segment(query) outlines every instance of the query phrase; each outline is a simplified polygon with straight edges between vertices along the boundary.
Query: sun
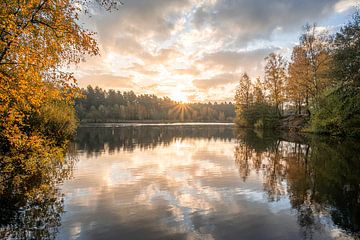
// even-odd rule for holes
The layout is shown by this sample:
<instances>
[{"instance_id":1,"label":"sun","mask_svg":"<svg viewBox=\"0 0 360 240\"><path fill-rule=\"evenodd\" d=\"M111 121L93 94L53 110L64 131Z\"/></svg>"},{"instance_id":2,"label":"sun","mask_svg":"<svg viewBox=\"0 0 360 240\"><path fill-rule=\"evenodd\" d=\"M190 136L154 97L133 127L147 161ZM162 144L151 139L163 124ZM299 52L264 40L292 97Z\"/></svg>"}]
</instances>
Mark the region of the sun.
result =
<instances>
[{"instance_id":1,"label":"sun","mask_svg":"<svg viewBox=\"0 0 360 240\"><path fill-rule=\"evenodd\" d=\"M172 91L170 96L172 100L173 99L174 101L181 102L187 102L188 100L186 95L180 90L178 89L176 89Z\"/></svg>"}]
</instances>

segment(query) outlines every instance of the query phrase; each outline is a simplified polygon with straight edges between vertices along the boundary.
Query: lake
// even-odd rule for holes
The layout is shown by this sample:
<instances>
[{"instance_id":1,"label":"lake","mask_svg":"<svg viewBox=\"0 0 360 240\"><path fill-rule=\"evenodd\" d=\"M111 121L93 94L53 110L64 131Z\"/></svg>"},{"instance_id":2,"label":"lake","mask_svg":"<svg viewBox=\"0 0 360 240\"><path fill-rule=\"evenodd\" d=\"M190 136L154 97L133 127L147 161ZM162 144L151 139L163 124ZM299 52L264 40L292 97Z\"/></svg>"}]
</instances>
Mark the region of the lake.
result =
<instances>
[{"instance_id":1,"label":"lake","mask_svg":"<svg viewBox=\"0 0 360 240\"><path fill-rule=\"evenodd\" d=\"M45 238L68 239L286 239L360 239L360 143L355 141L329 138L311 137L236 129L230 124L108 124L80 126L75 140L68 153L74 159L71 176L58 183L56 198L57 205L51 204L42 216L57 214L55 223L36 228L34 231L46 231ZM19 224L13 230L23 231L24 224ZM28 236L34 236L27 232Z\"/></svg>"}]
</instances>

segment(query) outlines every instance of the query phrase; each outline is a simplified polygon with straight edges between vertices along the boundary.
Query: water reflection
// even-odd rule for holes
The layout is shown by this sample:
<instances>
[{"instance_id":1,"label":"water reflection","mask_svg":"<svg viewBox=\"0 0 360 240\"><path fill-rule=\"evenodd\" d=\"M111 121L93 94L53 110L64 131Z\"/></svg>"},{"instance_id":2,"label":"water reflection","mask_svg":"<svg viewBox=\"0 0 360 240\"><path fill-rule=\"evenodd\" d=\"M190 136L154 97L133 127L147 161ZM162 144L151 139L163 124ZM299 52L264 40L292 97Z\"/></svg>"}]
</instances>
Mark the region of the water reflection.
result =
<instances>
[{"instance_id":1,"label":"water reflection","mask_svg":"<svg viewBox=\"0 0 360 240\"><path fill-rule=\"evenodd\" d=\"M51 169L41 169L41 177L34 175L28 185L18 188L10 182L0 182L0 238L29 239L228 239L359 239L360 225L360 144L354 141L323 138L306 138L294 135L289 136L268 132L257 132L217 125L210 126L179 125L167 126L84 127L79 129L73 148L77 161L74 168L74 159ZM73 178L67 180L73 171Z\"/></svg>"},{"instance_id":2,"label":"water reflection","mask_svg":"<svg viewBox=\"0 0 360 240\"><path fill-rule=\"evenodd\" d=\"M215 139L230 141L233 136L233 130L231 126L225 125L215 125L211 126L207 125L149 125L132 125L124 127L82 127L78 129L76 140L77 148L80 150L84 151L89 155L98 155L105 152L105 151L111 154L124 150L129 151L136 149L151 149L157 147L158 145L167 146L176 139L186 140L187 139Z\"/></svg>"},{"instance_id":3,"label":"water reflection","mask_svg":"<svg viewBox=\"0 0 360 240\"><path fill-rule=\"evenodd\" d=\"M75 172L75 178L65 183L63 190L65 196L65 211L58 239L116 239L120 236L125 239L326 239L357 238L359 231L359 157L358 143L349 141L341 142L325 139L306 139L296 136L283 136L272 133L238 130L234 132L231 126L127 126L129 127L82 128L78 131L76 146L80 161Z\"/></svg>"},{"instance_id":4,"label":"water reflection","mask_svg":"<svg viewBox=\"0 0 360 240\"><path fill-rule=\"evenodd\" d=\"M235 152L235 158L239 168L239 174L245 182L252 173L262 177L264 190L269 202L278 201L284 197L289 198L291 208L296 210L297 220L304 239L313 239L314 234L325 227L331 230L333 235L343 236L347 234L359 239L360 225L360 154L360 144L354 141L325 138L311 138L294 141L294 139L283 139L279 137L265 139L249 131L244 138L241 131L238 138L238 142ZM248 141L250 135L252 140Z\"/></svg>"},{"instance_id":5,"label":"water reflection","mask_svg":"<svg viewBox=\"0 0 360 240\"><path fill-rule=\"evenodd\" d=\"M38 159L23 159L30 164L35 164L37 170L29 172L27 168L17 166L18 162L16 158L12 159L1 157L0 172L0 239L55 239L58 229L61 224L61 216L64 210L63 196L59 190L58 185L71 176L72 171L75 161L75 157L73 153L69 148L69 153L67 157L61 159L55 159L46 165L39 166L38 163L29 162L35 160L42 164L45 162Z\"/></svg>"}]
</instances>

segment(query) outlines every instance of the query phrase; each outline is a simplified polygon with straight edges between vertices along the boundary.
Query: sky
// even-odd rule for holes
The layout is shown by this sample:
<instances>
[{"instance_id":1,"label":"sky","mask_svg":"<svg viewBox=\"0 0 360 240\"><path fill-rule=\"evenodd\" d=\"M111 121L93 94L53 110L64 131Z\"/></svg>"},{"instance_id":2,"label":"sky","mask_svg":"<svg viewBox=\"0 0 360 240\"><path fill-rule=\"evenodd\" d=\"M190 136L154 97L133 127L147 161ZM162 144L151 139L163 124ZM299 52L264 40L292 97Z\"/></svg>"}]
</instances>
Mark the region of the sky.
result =
<instances>
[{"instance_id":1,"label":"sky","mask_svg":"<svg viewBox=\"0 0 360 240\"><path fill-rule=\"evenodd\" d=\"M166 95L176 101L191 102L213 102L232 101L236 87L243 73L247 72L251 78L263 77L264 59L271 52L280 53L286 57L290 56L292 47L297 44L303 26L307 23L316 23L320 27L332 32L337 30L351 19L351 15L359 4L358 0L208 0L122 0L123 4L118 10L110 12L94 7L89 9L91 14L80 18L84 27L96 33L95 37L99 43L100 56L88 57L74 69L80 87L98 86L104 89L115 89L121 91L133 91L137 94L155 94L161 97Z\"/></svg>"}]
</instances>

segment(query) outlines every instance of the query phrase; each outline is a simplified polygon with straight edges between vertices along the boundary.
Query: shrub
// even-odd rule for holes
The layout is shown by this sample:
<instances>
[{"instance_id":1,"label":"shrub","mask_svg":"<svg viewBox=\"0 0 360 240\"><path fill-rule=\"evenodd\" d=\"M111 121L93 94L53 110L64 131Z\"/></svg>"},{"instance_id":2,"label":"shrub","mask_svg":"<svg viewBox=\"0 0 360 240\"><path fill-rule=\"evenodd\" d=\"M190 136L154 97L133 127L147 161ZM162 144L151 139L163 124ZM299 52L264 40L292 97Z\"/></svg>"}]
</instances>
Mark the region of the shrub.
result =
<instances>
[{"instance_id":1,"label":"shrub","mask_svg":"<svg viewBox=\"0 0 360 240\"><path fill-rule=\"evenodd\" d=\"M236 122L238 126L248 127L260 129L272 129L277 127L279 121L279 117L277 113L276 108L265 103L255 103L243 108L238 115L236 119Z\"/></svg>"},{"instance_id":2,"label":"shrub","mask_svg":"<svg viewBox=\"0 0 360 240\"><path fill-rule=\"evenodd\" d=\"M314 110L311 119L311 131L324 134L337 135L360 136L360 93L344 91L340 88L336 89L332 88L325 91L322 97L321 105L318 109Z\"/></svg>"},{"instance_id":3,"label":"shrub","mask_svg":"<svg viewBox=\"0 0 360 240\"><path fill-rule=\"evenodd\" d=\"M48 139L53 141L58 145L63 143L72 137L76 130L77 124L77 120L75 111L73 106L63 101L54 101L45 105L41 108L39 113L32 119L32 123L38 131Z\"/></svg>"}]
</instances>

